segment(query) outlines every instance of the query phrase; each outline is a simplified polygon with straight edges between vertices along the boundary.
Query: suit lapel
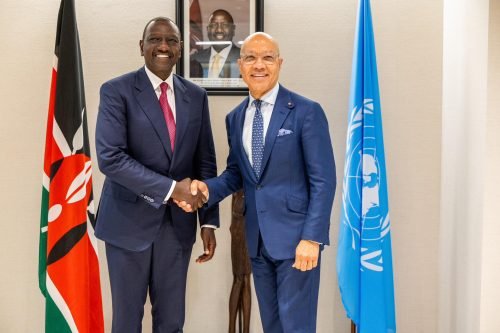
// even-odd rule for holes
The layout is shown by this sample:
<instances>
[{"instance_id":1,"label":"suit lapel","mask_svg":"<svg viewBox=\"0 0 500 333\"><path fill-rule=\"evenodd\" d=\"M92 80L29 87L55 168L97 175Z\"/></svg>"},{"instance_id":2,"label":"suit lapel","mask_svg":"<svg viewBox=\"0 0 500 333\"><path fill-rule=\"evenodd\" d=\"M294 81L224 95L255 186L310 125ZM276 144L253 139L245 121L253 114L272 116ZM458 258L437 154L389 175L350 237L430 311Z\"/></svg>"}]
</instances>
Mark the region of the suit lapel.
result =
<instances>
[{"instance_id":1,"label":"suit lapel","mask_svg":"<svg viewBox=\"0 0 500 333\"><path fill-rule=\"evenodd\" d=\"M175 159L179 154L178 152L181 147L181 143L184 142L183 138L186 133L190 118L191 114L191 110L189 106L190 100L189 95L185 86L178 77L174 74L173 78L175 98L176 118L176 131L174 152L173 156L174 160L171 164L172 167L175 163Z\"/></svg>"},{"instance_id":2,"label":"suit lapel","mask_svg":"<svg viewBox=\"0 0 500 333\"><path fill-rule=\"evenodd\" d=\"M271 117L269 126L267 130L264 148L262 164L262 174L263 174L268 161L280 128L281 128L286 118L294 106L294 104L291 98L289 91L280 85L279 91Z\"/></svg>"},{"instance_id":3,"label":"suit lapel","mask_svg":"<svg viewBox=\"0 0 500 333\"><path fill-rule=\"evenodd\" d=\"M135 87L137 92L136 97L138 103L150 121L160 140L167 155L170 160L172 159L172 153L165 119L155 92L145 72L144 68L137 70Z\"/></svg>"},{"instance_id":4,"label":"suit lapel","mask_svg":"<svg viewBox=\"0 0 500 333\"><path fill-rule=\"evenodd\" d=\"M236 122L235 126L236 130L235 136L236 134L237 146L232 149L237 149L238 154L240 157L244 166L245 166L246 171L251 177L254 182L257 182L257 180L251 164L246 153L244 148L242 134L243 136L243 128L246 115L246 110L248 107L249 99L248 97L240 104L240 108L236 114Z\"/></svg>"}]
</instances>

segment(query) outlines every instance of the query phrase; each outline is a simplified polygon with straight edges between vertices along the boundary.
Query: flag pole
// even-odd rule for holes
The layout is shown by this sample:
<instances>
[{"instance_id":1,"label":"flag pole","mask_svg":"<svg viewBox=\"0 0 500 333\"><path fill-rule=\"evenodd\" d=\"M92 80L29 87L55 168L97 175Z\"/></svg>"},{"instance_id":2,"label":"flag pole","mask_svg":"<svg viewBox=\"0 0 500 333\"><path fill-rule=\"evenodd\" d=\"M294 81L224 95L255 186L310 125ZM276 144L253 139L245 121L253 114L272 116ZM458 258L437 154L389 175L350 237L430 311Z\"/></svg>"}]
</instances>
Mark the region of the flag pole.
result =
<instances>
[{"instance_id":1,"label":"flag pole","mask_svg":"<svg viewBox=\"0 0 500 333\"><path fill-rule=\"evenodd\" d=\"M355 323L351 320L351 333L356 333L356 327Z\"/></svg>"}]
</instances>

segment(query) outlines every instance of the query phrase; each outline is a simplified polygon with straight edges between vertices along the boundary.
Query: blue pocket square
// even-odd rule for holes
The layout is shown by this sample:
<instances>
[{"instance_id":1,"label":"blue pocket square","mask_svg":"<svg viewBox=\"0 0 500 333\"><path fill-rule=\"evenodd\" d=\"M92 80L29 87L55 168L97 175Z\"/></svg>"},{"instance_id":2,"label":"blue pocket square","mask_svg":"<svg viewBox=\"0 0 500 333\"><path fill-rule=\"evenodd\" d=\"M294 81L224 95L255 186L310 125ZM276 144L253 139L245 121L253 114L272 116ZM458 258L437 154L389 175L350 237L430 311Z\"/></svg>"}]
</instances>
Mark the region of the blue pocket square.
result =
<instances>
[{"instance_id":1,"label":"blue pocket square","mask_svg":"<svg viewBox=\"0 0 500 333\"><path fill-rule=\"evenodd\" d=\"M288 135L293 133L293 131L291 130L286 129L283 128L279 129L277 137Z\"/></svg>"}]
</instances>

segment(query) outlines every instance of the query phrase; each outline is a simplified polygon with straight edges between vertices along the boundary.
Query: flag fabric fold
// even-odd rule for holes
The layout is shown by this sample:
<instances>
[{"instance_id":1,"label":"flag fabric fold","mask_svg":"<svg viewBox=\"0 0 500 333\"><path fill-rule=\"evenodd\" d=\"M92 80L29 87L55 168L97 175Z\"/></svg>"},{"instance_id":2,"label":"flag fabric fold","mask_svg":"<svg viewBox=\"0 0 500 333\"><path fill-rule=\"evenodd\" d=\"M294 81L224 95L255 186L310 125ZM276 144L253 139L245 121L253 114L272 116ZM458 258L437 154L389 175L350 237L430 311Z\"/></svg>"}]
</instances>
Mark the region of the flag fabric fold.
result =
<instances>
[{"instance_id":1,"label":"flag fabric fold","mask_svg":"<svg viewBox=\"0 0 500 333\"><path fill-rule=\"evenodd\" d=\"M52 73L50 97L46 132L41 209L39 259L39 286L46 300L45 319L45 332L87 332L95 333L104 332L104 327L97 247L97 242L94 236L94 205L92 189L92 170L87 126L81 56L74 4L74 0L62 0L58 16L54 63Z\"/></svg>"},{"instance_id":2,"label":"flag fabric fold","mask_svg":"<svg viewBox=\"0 0 500 333\"><path fill-rule=\"evenodd\" d=\"M337 259L337 276L343 304L348 317L356 324L359 333L396 333L392 259L390 224L381 112L373 29L370 5L369 0L360 0L354 46L345 163Z\"/></svg>"}]
</instances>

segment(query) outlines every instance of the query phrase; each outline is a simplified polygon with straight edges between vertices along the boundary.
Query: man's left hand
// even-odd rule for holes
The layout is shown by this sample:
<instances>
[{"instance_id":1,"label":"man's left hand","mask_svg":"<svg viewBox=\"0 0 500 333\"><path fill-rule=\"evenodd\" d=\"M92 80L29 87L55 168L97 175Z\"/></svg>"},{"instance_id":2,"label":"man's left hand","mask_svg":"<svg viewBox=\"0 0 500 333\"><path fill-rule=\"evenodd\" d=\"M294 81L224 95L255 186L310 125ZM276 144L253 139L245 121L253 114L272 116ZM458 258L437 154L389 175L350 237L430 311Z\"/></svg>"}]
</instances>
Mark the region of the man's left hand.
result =
<instances>
[{"instance_id":1,"label":"man's left hand","mask_svg":"<svg viewBox=\"0 0 500 333\"><path fill-rule=\"evenodd\" d=\"M201 237L203 242L204 252L203 254L199 256L196 260L197 263L203 263L208 261L211 260L214 255L216 246L216 239L214 229L209 227L204 227L206 228L201 228Z\"/></svg>"},{"instance_id":2,"label":"man's left hand","mask_svg":"<svg viewBox=\"0 0 500 333\"><path fill-rule=\"evenodd\" d=\"M319 253L319 244L308 240L301 240L296 249L295 261L292 267L302 271L306 271L311 270L316 267L317 267L318 263Z\"/></svg>"}]
</instances>

